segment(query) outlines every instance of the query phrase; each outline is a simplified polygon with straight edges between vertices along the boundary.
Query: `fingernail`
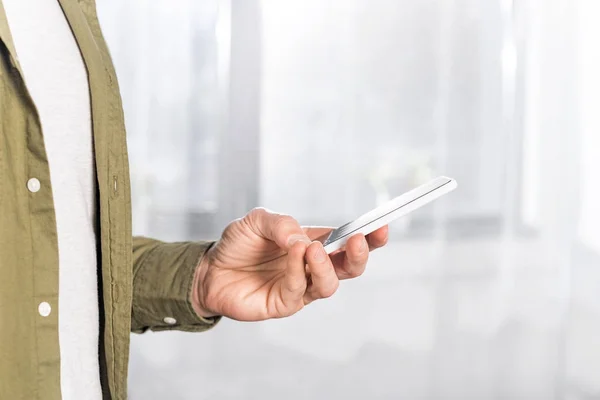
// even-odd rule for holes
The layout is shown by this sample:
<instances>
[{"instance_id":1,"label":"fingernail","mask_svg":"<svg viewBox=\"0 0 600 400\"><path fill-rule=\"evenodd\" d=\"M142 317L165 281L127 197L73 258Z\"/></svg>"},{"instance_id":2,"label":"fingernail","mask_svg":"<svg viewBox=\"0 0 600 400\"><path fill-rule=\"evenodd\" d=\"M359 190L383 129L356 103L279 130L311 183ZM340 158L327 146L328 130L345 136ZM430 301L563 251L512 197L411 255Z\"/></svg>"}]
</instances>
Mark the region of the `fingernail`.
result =
<instances>
[{"instance_id":1,"label":"fingernail","mask_svg":"<svg viewBox=\"0 0 600 400\"><path fill-rule=\"evenodd\" d=\"M364 253L367 249L368 247L366 239L363 239L359 248L360 253Z\"/></svg>"},{"instance_id":2,"label":"fingernail","mask_svg":"<svg viewBox=\"0 0 600 400\"><path fill-rule=\"evenodd\" d=\"M318 262L324 262L327 256L323 248L319 246L319 249L315 252L314 256L314 260Z\"/></svg>"},{"instance_id":3,"label":"fingernail","mask_svg":"<svg viewBox=\"0 0 600 400\"><path fill-rule=\"evenodd\" d=\"M307 236L299 234L297 234L289 237L288 242L288 246L291 247L296 243L300 241L308 245L312 244L310 240Z\"/></svg>"}]
</instances>

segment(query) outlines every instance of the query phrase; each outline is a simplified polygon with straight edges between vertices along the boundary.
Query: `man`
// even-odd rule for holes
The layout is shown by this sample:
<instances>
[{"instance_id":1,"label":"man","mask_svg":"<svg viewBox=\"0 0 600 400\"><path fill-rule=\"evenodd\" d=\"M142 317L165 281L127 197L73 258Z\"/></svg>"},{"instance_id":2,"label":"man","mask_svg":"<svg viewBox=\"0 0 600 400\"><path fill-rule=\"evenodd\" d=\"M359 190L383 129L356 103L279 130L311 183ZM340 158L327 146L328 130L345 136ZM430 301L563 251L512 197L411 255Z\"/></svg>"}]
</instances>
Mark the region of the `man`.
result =
<instances>
[{"instance_id":1,"label":"man","mask_svg":"<svg viewBox=\"0 0 600 400\"><path fill-rule=\"evenodd\" d=\"M131 238L130 190L123 118L116 77L105 42L100 31L93 0L0 0L0 399L125 399L130 331L163 330L203 331L213 327L222 316L249 322L290 316L312 301L333 295L341 280L362 274L370 250L384 245L387 239L386 227L366 237L358 235L350 239L345 250L328 258L316 238L330 231L324 228L303 228L291 217L257 209L230 224L217 242L165 243L146 238Z\"/></svg>"}]
</instances>

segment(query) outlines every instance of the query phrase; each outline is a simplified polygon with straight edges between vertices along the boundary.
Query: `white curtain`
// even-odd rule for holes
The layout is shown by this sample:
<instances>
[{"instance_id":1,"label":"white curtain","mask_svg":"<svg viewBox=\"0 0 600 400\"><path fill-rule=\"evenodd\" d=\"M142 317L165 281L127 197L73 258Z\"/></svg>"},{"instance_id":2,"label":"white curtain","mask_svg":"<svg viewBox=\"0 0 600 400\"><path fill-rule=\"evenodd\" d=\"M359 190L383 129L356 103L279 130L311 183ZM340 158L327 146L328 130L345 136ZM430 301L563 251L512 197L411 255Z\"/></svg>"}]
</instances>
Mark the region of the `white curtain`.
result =
<instances>
[{"instance_id":1,"label":"white curtain","mask_svg":"<svg viewBox=\"0 0 600 400\"><path fill-rule=\"evenodd\" d=\"M251 324L224 320L216 329L204 334L169 333L133 335L129 393L131 399L304 399L308 398L411 399L586 399L600 397L600 195L597 176L600 166L600 96L599 7L596 0L400 0L246 0L242 2L227 0L98 0L100 18L116 65L124 99L131 157L135 232L170 240L216 237L226 222L258 204L295 215L303 224L341 224L380 203L438 174L451 175L459 181L459 190L393 225L390 245L372 255L367 273L358 280L343 283L335 297L315 304L290 319Z\"/></svg>"}]
</instances>

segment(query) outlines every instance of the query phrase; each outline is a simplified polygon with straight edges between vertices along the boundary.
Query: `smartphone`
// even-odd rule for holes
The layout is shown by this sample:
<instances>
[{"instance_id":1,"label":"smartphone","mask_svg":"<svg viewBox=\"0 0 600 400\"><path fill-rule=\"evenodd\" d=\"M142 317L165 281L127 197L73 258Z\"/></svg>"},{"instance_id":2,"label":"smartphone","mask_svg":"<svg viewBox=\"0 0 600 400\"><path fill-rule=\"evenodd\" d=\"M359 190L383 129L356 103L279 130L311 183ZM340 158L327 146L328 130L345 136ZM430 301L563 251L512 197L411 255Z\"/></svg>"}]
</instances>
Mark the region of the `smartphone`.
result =
<instances>
[{"instance_id":1,"label":"smartphone","mask_svg":"<svg viewBox=\"0 0 600 400\"><path fill-rule=\"evenodd\" d=\"M438 198L456 189L457 183L454 179L443 176L441 176L393 199L352 221L347 223L331 232L325 237L321 239L327 255L342 248L350 237L359 233L366 235L388 224L394 220L410 213Z\"/></svg>"}]
</instances>

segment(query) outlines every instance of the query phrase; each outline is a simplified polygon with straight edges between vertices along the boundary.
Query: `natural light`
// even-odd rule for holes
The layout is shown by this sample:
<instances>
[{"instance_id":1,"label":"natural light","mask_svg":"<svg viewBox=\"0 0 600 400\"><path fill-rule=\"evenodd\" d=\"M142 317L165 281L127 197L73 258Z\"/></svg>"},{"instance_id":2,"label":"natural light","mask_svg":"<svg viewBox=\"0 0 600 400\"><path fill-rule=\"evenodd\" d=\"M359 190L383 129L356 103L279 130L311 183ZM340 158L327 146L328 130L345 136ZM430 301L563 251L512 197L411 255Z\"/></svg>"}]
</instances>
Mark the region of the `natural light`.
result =
<instances>
[{"instance_id":1,"label":"natural light","mask_svg":"<svg viewBox=\"0 0 600 400\"><path fill-rule=\"evenodd\" d=\"M597 21L597 16L600 11L600 3L595 0L581 1L579 20L580 32L580 62L579 69L581 97L582 147L581 169L582 173L582 204L580 212L580 221L579 232L584 242L595 249L600 251L600 207L600 187L598 181L598 171L600 171L600 116L596 110L600 101L600 49L597 44L597 39L600 35L600 27Z\"/></svg>"}]
</instances>

